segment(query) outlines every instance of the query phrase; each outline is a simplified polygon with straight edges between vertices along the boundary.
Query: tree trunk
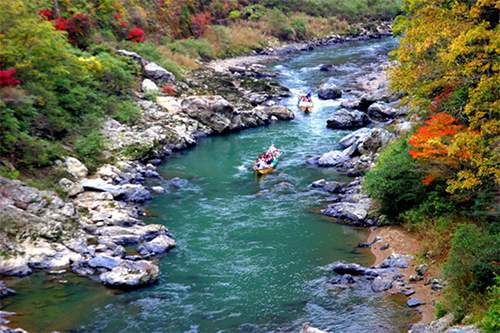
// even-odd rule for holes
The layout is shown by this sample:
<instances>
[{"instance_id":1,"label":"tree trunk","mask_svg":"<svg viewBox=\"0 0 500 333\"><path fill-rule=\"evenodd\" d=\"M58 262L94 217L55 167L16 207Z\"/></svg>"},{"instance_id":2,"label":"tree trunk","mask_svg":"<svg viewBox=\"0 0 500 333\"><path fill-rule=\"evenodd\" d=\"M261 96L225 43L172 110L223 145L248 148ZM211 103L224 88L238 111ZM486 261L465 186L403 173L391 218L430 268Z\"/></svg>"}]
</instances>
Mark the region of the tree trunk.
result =
<instances>
[{"instance_id":1,"label":"tree trunk","mask_svg":"<svg viewBox=\"0 0 500 333\"><path fill-rule=\"evenodd\" d=\"M53 0L53 14L54 18L57 18L61 16L60 10L59 7L58 0Z\"/></svg>"}]
</instances>

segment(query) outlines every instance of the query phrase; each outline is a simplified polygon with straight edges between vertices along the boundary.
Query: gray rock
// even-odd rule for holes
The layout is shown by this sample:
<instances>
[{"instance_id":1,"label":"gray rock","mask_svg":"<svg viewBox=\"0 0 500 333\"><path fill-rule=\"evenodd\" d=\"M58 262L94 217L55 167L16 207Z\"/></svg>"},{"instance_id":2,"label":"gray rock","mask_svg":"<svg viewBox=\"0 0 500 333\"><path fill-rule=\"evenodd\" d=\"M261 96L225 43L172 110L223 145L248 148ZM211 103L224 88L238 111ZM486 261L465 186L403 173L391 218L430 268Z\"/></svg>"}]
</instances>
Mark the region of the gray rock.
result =
<instances>
[{"instance_id":1,"label":"gray rock","mask_svg":"<svg viewBox=\"0 0 500 333\"><path fill-rule=\"evenodd\" d=\"M124 260L110 271L100 275L100 279L103 284L107 286L121 288L133 288L153 283L159 274L159 267L148 261L143 260L135 261Z\"/></svg>"},{"instance_id":2,"label":"gray rock","mask_svg":"<svg viewBox=\"0 0 500 333\"><path fill-rule=\"evenodd\" d=\"M166 252L171 248L175 247L175 240L174 240L166 235L160 235L150 241L140 245L137 249L141 255L145 251L150 254L153 255L161 254Z\"/></svg>"},{"instance_id":3,"label":"gray rock","mask_svg":"<svg viewBox=\"0 0 500 333\"><path fill-rule=\"evenodd\" d=\"M327 181L323 187L324 190L331 193L339 193L343 192L344 188L343 189L343 184L335 181L329 181L328 183Z\"/></svg>"},{"instance_id":4,"label":"gray rock","mask_svg":"<svg viewBox=\"0 0 500 333\"><path fill-rule=\"evenodd\" d=\"M330 64L323 64L320 66L320 70L322 71L333 72L339 71L338 70L334 65Z\"/></svg>"},{"instance_id":5,"label":"gray rock","mask_svg":"<svg viewBox=\"0 0 500 333\"><path fill-rule=\"evenodd\" d=\"M412 298L407 301L407 305L410 307L415 307L421 305L420 301L416 298Z\"/></svg>"},{"instance_id":6,"label":"gray rock","mask_svg":"<svg viewBox=\"0 0 500 333\"><path fill-rule=\"evenodd\" d=\"M161 186L154 186L150 188L152 189L151 190L155 191L154 192L162 194L166 192L164 188Z\"/></svg>"},{"instance_id":7,"label":"gray rock","mask_svg":"<svg viewBox=\"0 0 500 333\"><path fill-rule=\"evenodd\" d=\"M0 298L4 298L8 296L17 294L17 292L7 287L6 286L4 282L5 281L0 281Z\"/></svg>"},{"instance_id":8,"label":"gray rock","mask_svg":"<svg viewBox=\"0 0 500 333\"><path fill-rule=\"evenodd\" d=\"M303 323L302 327L299 333L329 333L326 331L324 331L317 328L311 326L309 322L305 322L307 323Z\"/></svg>"},{"instance_id":9,"label":"gray rock","mask_svg":"<svg viewBox=\"0 0 500 333\"><path fill-rule=\"evenodd\" d=\"M72 157L67 157L65 162L66 168L67 168L69 173L70 173L77 178L84 178L88 175L88 170L86 166L77 159Z\"/></svg>"},{"instance_id":10,"label":"gray rock","mask_svg":"<svg viewBox=\"0 0 500 333\"><path fill-rule=\"evenodd\" d=\"M352 276L348 274L344 274L339 278L335 280L330 281L331 284L351 284L356 282L354 278Z\"/></svg>"},{"instance_id":11,"label":"gray rock","mask_svg":"<svg viewBox=\"0 0 500 333\"><path fill-rule=\"evenodd\" d=\"M430 266L426 264L422 264L415 267L415 272L416 270L417 275L424 276L427 271L428 271L429 267Z\"/></svg>"},{"instance_id":12,"label":"gray rock","mask_svg":"<svg viewBox=\"0 0 500 333\"><path fill-rule=\"evenodd\" d=\"M341 139L338 143L342 149L345 149L351 146L357 141L365 136L371 130L368 128L361 128L346 136Z\"/></svg>"},{"instance_id":13,"label":"gray rock","mask_svg":"<svg viewBox=\"0 0 500 333\"><path fill-rule=\"evenodd\" d=\"M374 279L372 283L371 288L374 292L379 292L387 290L391 288L392 288L393 278L383 276L379 276Z\"/></svg>"},{"instance_id":14,"label":"gray rock","mask_svg":"<svg viewBox=\"0 0 500 333\"><path fill-rule=\"evenodd\" d=\"M337 129L345 129L366 126L370 121L368 117L365 113L359 111L353 110L340 109L331 115L331 116L327 121L327 127Z\"/></svg>"},{"instance_id":15,"label":"gray rock","mask_svg":"<svg viewBox=\"0 0 500 333\"><path fill-rule=\"evenodd\" d=\"M318 165L324 167L338 166L339 165L347 160L348 160L349 156L347 155L345 151L330 151L330 152L323 154L318 160Z\"/></svg>"},{"instance_id":16,"label":"gray rock","mask_svg":"<svg viewBox=\"0 0 500 333\"><path fill-rule=\"evenodd\" d=\"M81 184L76 184L70 180L67 179L67 178L63 178L59 181L59 185L65 190L69 197L73 197L83 192L84 191L83 186L79 185Z\"/></svg>"},{"instance_id":17,"label":"gray rock","mask_svg":"<svg viewBox=\"0 0 500 333\"><path fill-rule=\"evenodd\" d=\"M390 119L394 118L399 115L398 114L398 110L384 102L375 102L368 107L367 112L370 117L381 119L385 119L389 118Z\"/></svg>"},{"instance_id":18,"label":"gray rock","mask_svg":"<svg viewBox=\"0 0 500 333\"><path fill-rule=\"evenodd\" d=\"M415 292L415 290L413 289L409 289L411 290L407 290L404 294L406 295L404 296L410 296L414 294Z\"/></svg>"},{"instance_id":19,"label":"gray rock","mask_svg":"<svg viewBox=\"0 0 500 333\"><path fill-rule=\"evenodd\" d=\"M158 92L159 90L158 85L157 87L156 83L149 79L144 79L141 87L142 91L146 93L147 92Z\"/></svg>"},{"instance_id":20,"label":"gray rock","mask_svg":"<svg viewBox=\"0 0 500 333\"><path fill-rule=\"evenodd\" d=\"M335 264L333 268L333 271L340 274L361 275L363 275L367 269L367 268L359 264L351 263L353 264L348 264L338 263L340 264Z\"/></svg>"},{"instance_id":21,"label":"gray rock","mask_svg":"<svg viewBox=\"0 0 500 333\"><path fill-rule=\"evenodd\" d=\"M334 84L329 82L328 82L321 84L318 89L318 97L321 99L333 99L340 98L342 95L342 90Z\"/></svg>"},{"instance_id":22,"label":"gray rock","mask_svg":"<svg viewBox=\"0 0 500 333\"><path fill-rule=\"evenodd\" d=\"M153 62L149 62L145 67L144 65L144 72L154 80L161 83L166 82L170 82L174 83L176 82L175 75Z\"/></svg>"},{"instance_id":23,"label":"gray rock","mask_svg":"<svg viewBox=\"0 0 500 333\"><path fill-rule=\"evenodd\" d=\"M122 261L121 259L118 259L114 257L102 255L98 255L91 260L89 261L88 265L93 268L105 268L109 270L110 270L119 265Z\"/></svg>"},{"instance_id":24,"label":"gray rock","mask_svg":"<svg viewBox=\"0 0 500 333\"><path fill-rule=\"evenodd\" d=\"M368 212L370 208L370 202L371 201L367 200L360 203L341 202L328 205L326 209L321 210L321 213L325 214L325 215L349 222L359 223L363 223L368 216Z\"/></svg>"},{"instance_id":25,"label":"gray rock","mask_svg":"<svg viewBox=\"0 0 500 333\"><path fill-rule=\"evenodd\" d=\"M408 264L406 260L397 258L393 258L395 259L387 259L382 262L378 267L381 268L395 267L398 268L408 268Z\"/></svg>"}]
</instances>

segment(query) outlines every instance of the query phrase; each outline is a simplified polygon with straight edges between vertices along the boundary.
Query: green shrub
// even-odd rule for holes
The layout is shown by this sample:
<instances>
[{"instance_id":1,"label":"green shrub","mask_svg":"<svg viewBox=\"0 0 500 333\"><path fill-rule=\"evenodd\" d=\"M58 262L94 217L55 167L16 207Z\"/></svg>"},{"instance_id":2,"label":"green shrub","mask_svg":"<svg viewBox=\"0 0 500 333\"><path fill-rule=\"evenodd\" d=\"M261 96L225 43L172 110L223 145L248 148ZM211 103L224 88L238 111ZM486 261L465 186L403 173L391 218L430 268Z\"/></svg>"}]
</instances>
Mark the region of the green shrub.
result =
<instances>
[{"instance_id":1,"label":"green shrub","mask_svg":"<svg viewBox=\"0 0 500 333\"><path fill-rule=\"evenodd\" d=\"M182 75L178 66L171 60L165 57L160 48L156 45L149 41L145 41L147 42L140 43L124 42L124 48L131 51L135 52L142 56L146 60L154 62L165 69L174 74L177 79L182 79Z\"/></svg>"},{"instance_id":2,"label":"green shrub","mask_svg":"<svg viewBox=\"0 0 500 333\"><path fill-rule=\"evenodd\" d=\"M495 235L490 234L486 228L473 224L460 224L454 233L448 260L443 266L443 270L450 283L450 291L448 294L450 298L448 301L451 311L458 315L464 315L470 312L476 307L485 307L483 301L486 296L486 291L495 285L494 276L500 274L500 267L496 264L500 259L500 239Z\"/></svg>"},{"instance_id":3,"label":"green shrub","mask_svg":"<svg viewBox=\"0 0 500 333\"><path fill-rule=\"evenodd\" d=\"M488 296L490 297L489 303L491 304L489 310L485 312L485 314L482 323L484 331L489 333L493 333L500 332L500 276L496 275L495 278L495 285L491 286L488 292Z\"/></svg>"},{"instance_id":4,"label":"green shrub","mask_svg":"<svg viewBox=\"0 0 500 333\"><path fill-rule=\"evenodd\" d=\"M364 182L364 186L372 198L377 200L380 204L380 213L393 217L397 217L401 213L408 210L422 202L425 198L425 188L421 181L424 177L415 171L417 166L413 158L408 154L409 144L407 139L402 139L395 142L386 147L378 159L376 166L365 175Z\"/></svg>"}]
</instances>

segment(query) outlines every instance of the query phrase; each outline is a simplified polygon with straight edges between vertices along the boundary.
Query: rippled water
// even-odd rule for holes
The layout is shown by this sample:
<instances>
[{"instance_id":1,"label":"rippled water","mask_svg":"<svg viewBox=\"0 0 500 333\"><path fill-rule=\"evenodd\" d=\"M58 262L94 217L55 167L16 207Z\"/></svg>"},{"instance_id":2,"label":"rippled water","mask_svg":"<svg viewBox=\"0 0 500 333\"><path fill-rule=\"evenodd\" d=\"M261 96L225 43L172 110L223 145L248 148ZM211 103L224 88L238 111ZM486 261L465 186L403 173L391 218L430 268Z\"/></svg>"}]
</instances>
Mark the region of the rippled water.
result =
<instances>
[{"instance_id":1,"label":"rippled water","mask_svg":"<svg viewBox=\"0 0 500 333\"><path fill-rule=\"evenodd\" d=\"M81 332L297 332L304 321L330 332L404 332L410 322L418 318L415 313L406 307L404 298L373 293L368 284L360 283L344 288L336 288L326 282L337 276L331 271L332 263L339 261L354 262L368 265L374 260L369 253L356 249L357 242L366 241L366 230L336 223L318 213L328 202L328 195L310 187L311 182L323 178L349 182L347 177L332 168L318 168L305 164L306 156L320 154L336 148L338 140L349 132L326 129L326 120L339 105L341 100L325 101L314 99L315 109L307 115L298 110L295 97L281 101L297 114L294 120L223 136L202 139L197 147L177 153L160 166L159 171L166 180L160 184L168 190L144 206L148 214L147 223L161 223L168 227L178 246L158 261L162 274L155 285L130 292L112 291L91 280L68 275L50 280L42 274L23 278L11 278L6 282L21 295L4 300L4 309L24 314L15 321L32 332L49 332L53 330ZM357 90L353 78L365 72L364 65L375 60L378 54L385 53L397 43L392 39L338 45L301 54L293 59L269 66L280 74L278 79L296 95L312 90L314 96L320 83L329 78L345 89ZM259 177L247 169L259 155L272 144L283 150L276 172ZM321 72L318 65L329 62L339 67L335 73ZM67 284L56 283L60 278L69 280Z\"/></svg>"}]
</instances>

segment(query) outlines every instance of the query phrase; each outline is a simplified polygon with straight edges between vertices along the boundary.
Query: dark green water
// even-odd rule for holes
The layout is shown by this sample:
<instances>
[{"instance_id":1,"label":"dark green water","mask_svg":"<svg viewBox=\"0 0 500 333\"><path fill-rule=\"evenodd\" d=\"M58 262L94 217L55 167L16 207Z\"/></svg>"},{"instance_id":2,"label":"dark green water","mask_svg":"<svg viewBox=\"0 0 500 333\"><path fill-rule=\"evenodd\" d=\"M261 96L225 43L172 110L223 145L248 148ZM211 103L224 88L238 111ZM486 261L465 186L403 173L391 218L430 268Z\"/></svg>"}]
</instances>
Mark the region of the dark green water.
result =
<instances>
[{"instance_id":1,"label":"dark green water","mask_svg":"<svg viewBox=\"0 0 500 333\"><path fill-rule=\"evenodd\" d=\"M18 312L22 315L15 322L31 332L49 332L53 330L76 332L297 332L304 321L330 332L405 332L410 322L419 318L404 304L405 299L371 292L369 284L360 283L347 288L335 288L326 283L336 276L331 270L332 263L339 261L354 262L369 265L374 260L368 252L356 252L356 243L367 240L366 230L335 223L318 213L319 208L326 206L327 195L310 187L311 182L322 178L349 181L346 177L332 168L318 168L305 164L305 157L336 149L338 140L349 132L329 130L325 127L327 119L341 102L314 100L316 109L310 114L304 114L295 107L296 97L282 101L296 113L296 119L229 135L202 139L197 147L178 153L160 166L159 171L166 180L161 183L168 191L145 205L148 214L147 223L161 223L168 227L178 246L158 261L162 274L155 285L131 292L114 292L89 279L75 277L69 274L52 281L42 274L7 280L7 284L18 291L20 295L3 300L4 310ZM364 73L363 65L375 61L377 53L385 53L397 44L392 38L374 41L346 44L304 53L291 60L269 66L280 73L279 81L290 88L294 94L304 93L311 89L314 93L323 79L332 78L339 86L355 90L353 78ZM259 178L247 169L259 154L265 151L272 143L283 151L276 172ZM318 71L321 63L334 63L341 70L332 74ZM69 280L67 284L56 283L61 279Z\"/></svg>"}]
</instances>

